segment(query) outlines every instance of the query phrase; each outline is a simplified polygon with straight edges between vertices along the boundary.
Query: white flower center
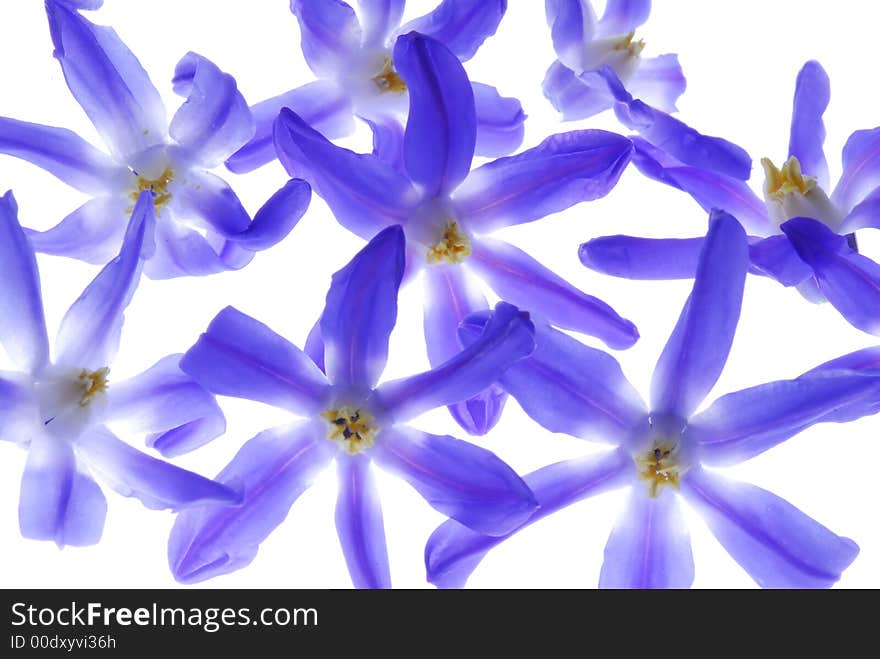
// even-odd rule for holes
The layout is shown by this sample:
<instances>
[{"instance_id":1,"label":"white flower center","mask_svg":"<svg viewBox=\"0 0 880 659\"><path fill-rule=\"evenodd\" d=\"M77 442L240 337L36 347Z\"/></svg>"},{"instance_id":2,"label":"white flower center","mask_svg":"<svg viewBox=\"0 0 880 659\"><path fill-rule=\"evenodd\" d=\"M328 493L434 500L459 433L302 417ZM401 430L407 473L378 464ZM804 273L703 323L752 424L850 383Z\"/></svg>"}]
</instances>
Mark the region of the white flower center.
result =
<instances>
[{"instance_id":1,"label":"white flower center","mask_svg":"<svg viewBox=\"0 0 880 659\"><path fill-rule=\"evenodd\" d=\"M769 216L777 226L795 217L808 217L824 223L834 231L838 231L845 216L833 203L814 177L803 174L798 158L792 156L778 169L767 157L761 160L765 175L764 194Z\"/></svg>"},{"instance_id":2,"label":"white flower center","mask_svg":"<svg viewBox=\"0 0 880 659\"><path fill-rule=\"evenodd\" d=\"M646 43L642 40L634 40L635 32L628 33L630 34L594 40L586 44L582 56L582 67L584 71L597 70L607 65L614 71L623 83L627 82L638 68L641 58L641 53Z\"/></svg>"},{"instance_id":3,"label":"white flower center","mask_svg":"<svg viewBox=\"0 0 880 659\"><path fill-rule=\"evenodd\" d=\"M373 416L364 408L345 405L339 405L325 411L320 415L328 424L326 439L340 444L350 454L354 455L366 450L373 446L380 429Z\"/></svg>"},{"instance_id":4,"label":"white flower center","mask_svg":"<svg viewBox=\"0 0 880 659\"><path fill-rule=\"evenodd\" d=\"M656 498L665 486L677 490L680 485L680 480L689 466L682 458L679 444L666 438L656 438L647 450L635 454L633 458L637 467L640 480L647 486L650 497Z\"/></svg>"}]
</instances>

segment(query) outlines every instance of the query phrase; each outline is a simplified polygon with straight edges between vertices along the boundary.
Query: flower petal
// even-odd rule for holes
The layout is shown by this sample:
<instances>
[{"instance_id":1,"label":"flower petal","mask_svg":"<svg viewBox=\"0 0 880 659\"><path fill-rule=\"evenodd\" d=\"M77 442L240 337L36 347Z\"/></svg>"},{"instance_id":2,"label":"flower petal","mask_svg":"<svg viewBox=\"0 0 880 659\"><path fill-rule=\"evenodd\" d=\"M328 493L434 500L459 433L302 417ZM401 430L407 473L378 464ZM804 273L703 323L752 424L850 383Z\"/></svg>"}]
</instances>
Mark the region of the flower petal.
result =
<instances>
[{"instance_id":1,"label":"flower petal","mask_svg":"<svg viewBox=\"0 0 880 659\"><path fill-rule=\"evenodd\" d=\"M629 34L648 20L651 8L651 0L608 0L603 14L597 25L597 32L603 35L612 36Z\"/></svg>"},{"instance_id":2,"label":"flower petal","mask_svg":"<svg viewBox=\"0 0 880 659\"><path fill-rule=\"evenodd\" d=\"M298 20L300 28L302 52L308 64L317 77L332 77L341 72L350 56L359 46L361 39L361 28L354 10L346 3L340 0L290 0L290 10Z\"/></svg>"},{"instance_id":3,"label":"flower petal","mask_svg":"<svg viewBox=\"0 0 880 659\"><path fill-rule=\"evenodd\" d=\"M478 394L498 380L501 375L510 365L527 356L534 350L533 325L526 314L510 304L501 302L495 308L482 331L468 346L440 365L427 372L382 384L376 391L382 409L397 423L404 422L432 409L467 399Z\"/></svg>"},{"instance_id":4,"label":"flower petal","mask_svg":"<svg viewBox=\"0 0 880 659\"><path fill-rule=\"evenodd\" d=\"M53 227L46 231L24 230L36 252L79 259L93 264L104 265L118 254L126 231L125 217L130 206L130 200L115 196L91 199L74 211Z\"/></svg>"},{"instance_id":5,"label":"flower petal","mask_svg":"<svg viewBox=\"0 0 880 659\"><path fill-rule=\"evenodd\" d=\"M337 461L339 489L335 515L336 528L352 581L356 588L391 588L391 582L381 505L369 459L363 456L345 456Z\"/></svg>"},{"instance_id":6,"label":"flower petal","mask_svg":"<svg viewBox=\"0 0 880 659\"><path fill-rule=\"evenodd\" d=\"M397 172L406 175L405 166L403 158L404 128L396 116L377 116L370 119L364 119L370 127L373 134L373 154Z\"/></svg>"},{"instance_id":7,"label":"flower petal","mask_svg":"<svg viewBox=\"0 0 880 659\"><path fill-rule=\"evenodd\" d=\"M658 280L689 279L695 276L700 254L705 238L667 239L655 239L616 235L597 238L581 244L578 254L583 265L592 270L617 277L640 280Z\"/></svg>"},{"instance_id":8,"label":"flower petal","mask_svg":"<svg viewBox=\"0 0 880 659\"><path fill-rule=\"evenodd\" d=\"M278 158L274 140L274 124L281 110L286 107L302 117L304 121L329 139L335 139L349 134L355 129L350 98L341 87L329 80L319 80L272 98L267 99L251 107L251 112L255 127L254 137L226 161L227 168L236 173L247 173Z\"/></svg>"},{"instance_id":9,"label":"flower petal","mask_svg":"<svg viewBox=\"0 0 880 659\"><path fill-rule=\"evenodd\" d=\"M404 10L405 0L358 0L358 5L360 9L360 19L363 32L362 45L367 48L384 46L395 29L399 26Z\"/></svg>"},{"instance_id":10,"label":"flower petal","mask_svg":"<svg viewBox=\"0 0 880 659\"><path fill-rule=\"evenodd\" d=\"M105 418L108 423L122 422L133 433L151 433L149 445L167 457L180 455L196 448L221 435L226 429L225 419L214 397L181 370L179 365L182 354L166 356L147 370L122 382L114 382L108 393L108 407Z\"/></svg>"},{"instance_id":11,"label":"flower petal","mask_svg":"<svg viewBox=\"0 0 880 659\"><path fill-rule=\"evenodd\" d=\"M758 487L725 479L717 474L698 469L688 473L682 482L681 490L690 505L697 509L712 532L730 554L760 586L767 588L818 588L832 586L858 554L858 546L851 540L838 536L782 499Z\"/></svg>"},{"instance_id":12,"label":"flower petal","mask_svg":"<svg viewBox=\"0 0 880 659\"><path fill-rule=\"evenodd\" d=\"M753 242L749 247L749 252L754 272L773 278L785 286L796 286L813 276L812 270L798 255L787 236L781 235L776 235Z\"/></svg>"},{"instance_id":13,"label":"flower petal","mask_svg":"<svg viewBox=\"0 0 880 659\"><path fill-rule=\"evenodd\" d=\"M579 290L509 243L482 237L473 243L473 254L467 262L500 297L529 311L539 313L556 326L584 333L599 338L611 347L618 349L631 347L639 338L638 330L632 322L623 318L604 302Z\"/></svg>"},{"instance_id":14,"label":"flower petal","mask_svg":"<svg viewBox=\"0 0 880 659\"><path fill-rule=\"evenodd\" d=\"M795 218L783 224L782 229L791 241L801 259L812 268L820 290L828 300L850 324L863 331L876 335L880 334L880 265L849 248L846 237L836 235L823 224L809 218Z\"/></svg>"},{"instance_id":15,"label":"flower petal","mask_svg":"<svg viewBox=\"0 0 880 659\"><path fill-rule=\"evenodd\" d=\"M615 100L604 80L583 79L557 59L548 69L542 84L543 93L553 106L562 116L562 121L573 121L587 118L611 108Z\"/></svg>"},{"instance_id":16,"label":"flower petal","mask_svg":"<svg viewBox=\"0 0 880 659\"><path fill-rule=\"evenodd\" d=\"M797 77L794 99L789 147L789 156L795 156L799 161L804 174L817 178L819 186L825 190L829 189L828 168L824 153L823 146L826 133L822 117L830 99L830 82L827 74L817 61L809 61L802 68Z\"/></svg>"},{"instance_id":17,"label":"flower petal","mask_svg":"<svg viewBox=\"0 0 880 659\"><path fill-rule=\"evenodd\" d=\"M872 191L880 185L880 127L867 130L860 130L853 133L848 139L844 147L842 156L843 162L843 169L841 177L832 195L832 199L839 208L850 209L860 202Z\"/></svg>"},{"instance_id":18,"label":"flower petal","mask_svg":"<svg viewBox=\"0 0 880 659\"><path fill-rule=\"evenodd\" d=\"M69 185L83 192L97 195L105 193L119 173L119 167L105 154L93 147L73 132L66 129L40 125L0 116L0 152L23 159L47 171Z\"/></svg>"},{"instance_id":19,"label":"flower petal","mask_svg":"<svg viewBox=\"0 0 880 659\"><path fill-rule=\"evenodd\" d=\"M394 427L383 430L373 450L376 463L412 485L431 506L440 512L479 532L494 535L508 533L525 522L537 507L537 503L528 487L514 471L496 456L485 449L450 436L438 436L424 433L408 427Z\"/></svg>"},{"instance_id":20,"label":"flower petal","mask_svg":"<svg viewBox=\"0 0 880 659\"><path fill-rule=\"evenodd\" d=\"M291 177L306 179L328 205L341 225L366 239L371 238L380 229L391 224L404 223L418 200L419 195L408 179L371 154L358 154L334 145L310 127L292 111L284 109L276 121L275 136L279 157Z\"/></svg>"},{"instance_id":21,"label":"flower petal","mask_svg":"<svg viewBox=\"0 0 880 659\"><path fill-rule=\"evenodd\" d=\"M871 192L860 202L855 206L845 218L841 226L840 233L847 234L862 228L880 228L880 188L876 188Z\"/></svg>"},{"instance_id":22,"label":"flower petal","mask_svg":"<svg viewBox=\"0 0 880 659\"><path fill-rule=\"evenodd\" d=\"M309 206L311 198L311 188L308 183L300 179L290 179L285 185L273 194L255 214L253 220L246 230L232 238L236 244L245 249L256 251L261 251L273 246L285 238L304 215Z\"/></svg>"},{"instance_id":23,"label":"flower petal","mask_svg":"<svg viewBox=\"0 0 880 659\"><path fill-rule=\"evenodd\" d=\"M481 233L487 233L503 227L532 221L566 209L580 202L593 200L604 196L614 187L630 159L632 148L630 141L619 135L599 130L581 130L551 136L535 147L514 156L501 158L475 169L455 194L455 207L468 228Z\"/></svg>"},{"instance_id":24,"label":"flower petal","mask_svg":"<svg viewBox=\"0 0 880 659\"><path fill-rule=\"evenodd\" d=\"M146 276L152 279L167 279L184 276L202 276L230 270L237 270L247 265L253 258L254 252L241 246L234 240L227 240L210 230L200 232L163 214L162 220L156 224L156 250L154 256L147 261L144 269Z\"/></svg>"},{"instance_id":25,"label":"flower petal","mask_svg":"<svg viewBox=\"0 0 880 659\"><path fill-rule=\"evenodd\" d=\"M13 373L1 373L0 378L0 441L9 441L25 445L30 440L33 427L34 415L37 410L32 391L31 381L28 375Z\"/></svg>"},{"instance_id":26,"label":"flower petal","mask_svg":"<svg viewBox=\"0 0 880 659\"><path fill-rule=\"evenodd\" d=\"M875 377L880 375L880 347L874 346L865 349L859 350L829 361L803 374L800 378L809 378L815 376L824 376L832 372L841 372L858 373L868 377ZM858 399L824 416L820 421L825 422L844 423L875 414L880 410L880 396L869 395Z\"/></svg>"},{"instance_id":27,"label":"flower petal","mask_svg":"<svg viewBox=\"0 0 880 659\"><path fill-rule=\"evenodd\" d=\"M172 118L169 128L170 137L186 148L188 154L206 168L215 167L254 137L255 125L249 109L232 76L222 71L211 61L190 51L177 64L173 80L174 92L187 99Z\"/></svg>"},{"instance_id":28,"label":"flower petal","mask_svg":"<svg viewBox=\"0 0 880 659\"><path fill-rule=\"evenodd\" d=\"M660 496L652 498L640 483L636 483L630 494L625 508L607 542L599 580L599 588L636 588L640 589L673 588L690 588L694 578L694 564L687 524L677 496L669 490L661 491Z\"/></svg>"},{"instance_id":29,"label":"flower petal","mask_svg":"<svg viewBox=\"0 0 880 659\"><path fill-rule=\"evenodd\" d=\"M397 297L405 266L405 236L400 226L395 225L384 230L375 237L341 270L334 274L321 319L321 334L325 347L325 366L330 381L338 386L348 384L372 388L378 380L387 362L389 336L397 320Z\"/></svg>"},{"instance_id":30,"label":"flower petal","mask_svg":"<svg viewBox=\"0 0 880 659\"><path fill-rule=\"evenodd\" d=\"M502 97L494 86L473 82L472 86L474 95L476 116L476 139L475 154L484 157L499 157L517 150L522 143L525 129L524 124L526 116L518 99L510 97Z\"/></svg>"},{"instance_id":31,"label":"flower petal","mask_svg":"<svg viewBox=\"0 0 880 659\"><path fill-rule=\"evenodd\" d=\"M124 241L118 256L104 267L73 304L63 318L56 340L56 363L79 368L95 369L109 366L115 357L119 344L124 318L124 313L138 285L145 259L149 258L154 248L153 228L155 223L153 197L148 190L140 194L131 216Z\"/></svg>"},{"instance_id":32,"label":"flower petal","mask_svg":"<svg viewBox=\"0 0 880 659\"><path fill-rule=\"evenodd\" d=\"M261 323L231 307L226 307L212 321L206 331L181 359L180 368L203 387L214 394L238 397L262 402L305 416L317 412L323 405L328 384L323 374L308 357L296 347Z\"/></svg>"},{"instance_id":33,"label":"flower petal","mask_svg":"<svg viewBox=\"0 0 880 659\"><path fill-rule=\"evenodd\" d=\"M169 564L176 580L185 583L193 583L241 569L253 560L260 544L286 517L291 506L329 463L334 453L331 443L318 439L322 431L310 423L300 423L264 431L246 443L215 480L244 492L242 504L233 506L214 503L183 511L177 518L171 532L168 549Z\"/></svg>"},{"instance_id":34,"label":"flower petal","mask_svg":"<svg viewBox=\"0 0 880 659\"><path fill-rule=\"evenodd\" d=\"M224 180L213 174L203 171L191 170L186 174L187 181L178 186L172 200L175 217L185 220L191 220L225 238L235 237L248 229L251 222L250 217L235 193Z\"/></svg>"},{"instance_id":35,"label":"flower petal","mask_svg":"<svg viewBox=\"0 0 880 659\"><path fill-rule=\"evenodd\" d=\"M473 57L484 41L495 33L507 9L507 0L441 0L440 4L429 13L413 20L402 27L399 32L403 34L414 31L436 40L446 46L462 63Z\"/></svg>"},{"instance_id":36,"label":"flower petal","mask_svg":"<svg viewBox=\"0 0 880 659\"><path fill-rule=\"evenodd\" d=\"M551 38L556 55L563 65L577 72L583 71L583 51L586 45L593 40L596 29L597 18L589 1L579 0L545 0L546 21L551 30Z\"/></svg>"},{"instance_id":37,"label":"flower petal","mask_svg":"<svg viewBox=\"0 0 880 659\"><path fill-rule=\"evenodd\" d=\"M731 347L739 318L748 263L748 249L745 232L733 217L720 211L713 213L698 267L692 292L658 361L651 386L652 411L686 419L693 413L714 385L721 373Z\"/></svg>"},{"instance_id":38,"label":"flower petal","mask_svg":"<svg viewBox=\"0 0 880 659\"><path fill-rule=\"evenodd\" d=\"M147 508L178 510L201 503L215 501L226 503L237 503L240 499L239 493L229 487L140 452L122 441L105 428L98 427L79 437L76 443L77 451L82 454L86 462L115 490L124 496L138 498Z\"/></svg>"},{"instance_id":39,"label":"flower petal","mask_svg":"<svg viewBox=\"0 0 880 659\"><path fill-rule=\"evenodd\" d=\"M17 203L11 191L0 197L0 344L16 365L30 373L36 373L48 363L49 357L48 340L43 307L39 274L34 251L19 223Z\"/></svg>"},{"instance_id":40,"label":"flower petal","mask_svg":"<svg viewBox=\"0 0 880 659\"><path fill-rule=\"evenodd\" d=\"M412 181L424 187L426 197L451 193L469 173L476 143L476 122L474 93L468 77L457 57L439 42L418 33L410 33L398 38L394 48L394 62L409 91L409 111L404 138L404 159L407 171Z\"/></svg>"},{"instance_id":41,"label":"flower petal","mask_svg":"<svg viewBox=\"0 0 880 659\"><path fill-rule=\"evenodd\" d=\"M826 417L839 409L864 400L877 401L880 394L880 379L841 371L791 380L772 382L725 395L692 419L686 432L688 437L700 447L701 460L708 465L727 465L744 461L767 450L816 423L826 421Z\"/></svg>"},{"instance_id":42,"label":"flower petal","mask_svg":"<svg viewBox=\"0 0 880 659\"><path fill-rule=\"evenodd\" d=\"M634 97L665 113L677 112L676 102L686 89L687 83L678 60L678 56L674 54L666 54L660 56L641 60L638 67L628 82L627 87Z\"/></svg>"},{"instance_id":43,"label":"flower petal","mask_svg":"<svg viewBox=\"0 0 880 659\"><path fill-rule=\"evenodd\" d=\"M514 396L527 414L548 430L586 439L619 443L646 414L646 408L638 393L625 377L617 361L605 352L589 347L544 323L537 323L535 337L537 347L530 357L514 364L500 377L500 382L506 391ZM466 346L477 337L485 322L484 314L474 314L461 323L460 335Z\"/></svg>"},{"instance_id":44,"label":"flower petal","mask_svg":"<svg viewBox=\"0 0 880 659\"><path fill-rule=\"evenodd\" d=\"M60 63L70 91L89 117L117 161L127 164L127 158L164 141L166 126L165 109L158 92L140 63L111 28L94 25L72 9L54 0L47 0L46 7L56 57Z\"/></svg>"},{"instance_id":45,"label":"flower petal","mask_svg":"<svg viewBox=\"0 0 880 659\"><path fill-rule=\"evenodd\" d=\"M524 524L507 534L500 536L491 536L480 534L453 520L442 523L429 538L425 551L425 558L428 581L441 588L461 588L488 551L527 526L565 507L582 500L628 484L632 477L633 461L625 451L615 450L597 456L593 455L553 464L526 475L523 479L532 490L540 506Z\"/></svg>"},{"instance_id":46,"label":"flower petal","mask_svg":"<svg viewBox=\"0 0 880 659\"><path fill-rule=\"evenodd\" d=\"M22 535L27 538L39 540L51 540L60 546L86 546L95 544L99 541L103 531L107 505L103 494L90 475L79 466L70 444L45 434L41 434L33 438L28 451L28 456L22 479L19 503L19 524Z\"/></svg>"}]
</instances>

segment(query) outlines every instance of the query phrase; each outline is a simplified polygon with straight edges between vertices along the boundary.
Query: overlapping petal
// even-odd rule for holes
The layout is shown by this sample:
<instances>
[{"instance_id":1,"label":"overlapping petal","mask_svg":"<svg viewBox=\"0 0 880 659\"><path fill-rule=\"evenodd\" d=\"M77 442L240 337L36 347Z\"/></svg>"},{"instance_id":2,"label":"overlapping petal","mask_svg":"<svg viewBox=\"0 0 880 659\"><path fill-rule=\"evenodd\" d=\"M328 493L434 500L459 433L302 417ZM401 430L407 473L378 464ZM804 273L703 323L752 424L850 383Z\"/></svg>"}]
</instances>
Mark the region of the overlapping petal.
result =
<instances>
[{"instance_id":1,"label":"overlapping petal","mask_svg":"<svg viewBox=\"0 0 880 659\"><path fill-rule=\"evenodd\" d=\"M582 54L587 43L593 39L596 31L597 18L589 0L545 0L545 10L547 22L551 29L551 36L554 49L559 60L564 66L578 73L583 70Z\"/></svg>"},{"instance_id":2,"label":"overlapping petal","mask_svg":"<svg viewBox=\"0 0 880 659\"><path fill-rule=\"evenodd\" d=\"M413 31L426 35L442 43L461 61L466 61L474 56L484 41L495 33L507 9L507 0L441 0L440 4L431 12L408 23L400 29L401 33Z\"/></svg>"},{"instance_id":3,"label":"overlapping petal","mask_svg":"<svg viewBox=\"0 0 880 659\"><path fill-rule=\"evenodd\" d=\"M248 229L251 219L238 197L229 185L220 177L205 171L190 170L187 174L187 180L177 187L173 199L175 215L182 220L191 220L225 238L234 238Z\"/></svg>"},{"instance_id":4,"label":"overlapping petal","mask_svg":"<svg viewBox=\"0 0 880 659\"><path fill-rule=\"evenodd\" d=\"M476 140L475 151L476 155L495 158L506 155L518 149L523 140L525 128L524 124L526 116L519 101L514 98L501 96L495 87L481 83L473 82L472 87L474 96L476 116Z\"/></svg>"},{"instance_id":5,"label":"overlapping petal","mask_svg":"<svg viewBox=\"0 0 880 659\"><path fill-rule=\"evenodd\" d=\"M300 26L302 51L309 66L318 77L332 77L344 67L349 56L356 51L361 40L361 28L354 10L346 3L341 0L290 0L290 10L297 18Z\"/></svg>"},{"instance_id":6,"label":"overlapping petal","mask_svg":"<svg viewBox=\"0 0 880 659\"><path fill-rule=\"evenodd\" d=\"M615 100L604 79L581 78L557 59L548 69L542 84L543 93L553 106L562 116L562 121L570 121L588 118L612 107Z\"/></svg>"},{"instance_id":7,"label":"overlapping petal","mask_svg":"<svg viewBox=\"0 0 880 659\"><path fill-rule=\"evenodd\" d=\"M641 238L622 235L599 237L582 244L579 249L579 257L583 265L595 271L614 276L640 280L657 280L690 279L695 275L704 238L666 239Z\"/></svg>"},{"instance_id":8,"label":"overlapping petal","mask_svg":"<svg viewBox=\"0 0 880 659\"><path fill-rule=\"evenodd\" d=\"M880 127L871 129L855 131L848 139L843 150L843 169L841 177L832 195L832 199L840 208L851 209L880 185Z\"/></svg>"},{"instance_id":9,"label":"overlapping petal","mask_svg":"<svg viewBox=\"0 0 880 659\"><path fill-rule=\"evenodd\" d=\"M665 54L654 58L641 59L638 67L629 80L627 86L632 95L649 105L665 113L677 112L676 101L684 93L687 83L678 60L678 56L674 54Z\"/></svg>"},{"instance_id":10,"label":"overlapping petal","mask_svg":"<svg viewBox=\"0 0 880 659\"><path fill-rule=\"evenodd\" d=\"M604 12L597 25L597 32L608 36L628 34L646 22L650 14L651 0L608 0Z\"/></svg>"},{"instance_id":11,"label":"overlapping petal","mask_svg":"<svg viewBox=\"0 0 880 659\"><path fill-rule=\"evenodd\" d=\"M286 237L304 215L311 201L311 188L308 183L300 179L291 179L270 197L257 212L247 229L239 234L231 237L238 246L247 250L260 251L275 245Z\"/></svg>"}]
</instances>

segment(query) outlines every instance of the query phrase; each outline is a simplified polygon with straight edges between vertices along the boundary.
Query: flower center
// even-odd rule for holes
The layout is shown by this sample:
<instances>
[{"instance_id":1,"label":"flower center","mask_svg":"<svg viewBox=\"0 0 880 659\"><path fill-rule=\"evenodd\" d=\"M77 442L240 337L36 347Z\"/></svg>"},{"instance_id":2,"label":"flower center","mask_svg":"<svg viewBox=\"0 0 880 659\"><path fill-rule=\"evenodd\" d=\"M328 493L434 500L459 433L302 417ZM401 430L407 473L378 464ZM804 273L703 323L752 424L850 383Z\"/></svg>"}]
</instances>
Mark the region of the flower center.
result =
<instances>
[{"instance_id":1,"label":"flower center","mask_svg":"<svg viewBox=\"0 0 880 659\"><path fill-rule=\"evenodd\" d=\"M652 448L645 453L635 458L640 478L647 485L651 497L656 498L662 487L669 486L675 489L679 489L680 477L686 469L679 461L677 445L666 442L655 442Z\"/></svg>"},{"instance_id":2,"label":"flower center","mask_svg":"<svg viewBox=\"0 0 880 659\"><path fill-rule=\"evenodd\" d=\"M768 158L762 158L761 162L765 175L765 195L782 200L788 195L795 193L806 195L817 186L816 178L803 175L798 159L794 155L778 169Z\"/></svg>"},{"instance_id":3,"label":"flower center","mask_svg":"<svg viewBox=\"0 0 880 659\"><path fill-rule=\"evenodd\" d=\"M436 264L444 262L451 264L458 264L464 261L472 252L471 242L467 235L460 229L456 221L451 220L446 223L439 241L432 246L428 248L426 257L428 264Z\"/></svg>"},{"instance_id":4,"label":"flower center","mask_svg":"<svg viewBox=\"0 0 880 659\"><path fill-rule=\"evenodd\" d=\"M834 231L838 231L845 216L830 199L814 177L805 175L797 158L792 156L778 169L767 157L761 160L765 174L764 193L769 216L778 226L795 217L809 217L825 224Z\"/></svg>"},{"instance_id":5,"label":"flower center","mask_svg":"<svg viewBox=\"0 0 880 659\"><path fill-rule=\"evenodd\" d=\"M142 191L149 190L153 193L155 210L157 215L171 199L172 195L168 189L170 184L174 179L174 173L170 166L166 166L160 176L155 179L149 179L138 175L136 186L129 196L135 203Z\"/></svg>"},{"instance_id":6,"label":"flower center","mask_svg":"<svg viewBox=\"0 0 880 659\"><path fill-rule=\"evenodd\" d=\"M615 40L612 44L612 50L619 51L626 51L627 55L634 58L639 57L645 46L644 40L634 41L635 30L628 34Z\"/></svg>"},{"instance_id":7,"label":"flower center","mask_svg":"<svg viewBox=\"0 0 880 659\"><path fill-rule=\"evenodd\" d=\"M392 59L385 56L383 68L380 73L371 79L377 86L381 92L390 92L396 94L402 94L407 91L407 86L401 77L394 68Z\"/></svg>"},{"instance_id":8,"label":"flower center","mask_svg":"<svg viewBox=\"0 0 880 659\"><path fill-rule=\"evenodd\" d=\"M108 381L107 377L110 371L109 367L103 367L91 372L87 369L82 369L77 378L81 393L79 401L79 405L82 407L89 405L99 394L103 394L106 390L108 386Z\"/></svg>"},{"instance_id":9,"label":"flower center","mask_svg":"<svg viewBox=\"0 0 880 659\"><path fill-rule=\"evenodd\" d=\"M341 444L349 454L355 455L373 446L379 429L373 416L364 410L343 405L338 407L329 409L322 413L321 417L326 420L328 424L327 439Z\"/></svg>"}]
</instances>

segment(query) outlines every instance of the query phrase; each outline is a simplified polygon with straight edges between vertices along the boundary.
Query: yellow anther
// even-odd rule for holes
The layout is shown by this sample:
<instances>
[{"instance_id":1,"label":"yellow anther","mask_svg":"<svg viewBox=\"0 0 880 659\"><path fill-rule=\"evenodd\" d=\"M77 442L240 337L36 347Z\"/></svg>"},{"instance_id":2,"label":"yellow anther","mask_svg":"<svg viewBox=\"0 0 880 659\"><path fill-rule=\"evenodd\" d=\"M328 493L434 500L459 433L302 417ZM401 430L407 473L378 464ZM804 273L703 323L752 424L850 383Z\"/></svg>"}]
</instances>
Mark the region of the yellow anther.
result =
<instances>
[{"instance_id":1,"label":"yellow anther","mask_svg":"<svg viewBox=\"0 0 880 659\"><path fill-rule=\"evenodd\" d=\"M450 264L457 264L463 262L472 252L471 242L467 235L460 230L456 221L449 221L446 226L440 239L437 243L428 249L426 257L429 264L437 264L445 261Z\"/></svg>"},{"instance_id":2,"label":"yellow anther","mask_svg":"<svg viewBox=\"0 0 880 659\"><path fill-rule=\"evenodd\" d=\"M166 166L161 175L155 179L148 179L144 177L138 177L136 187L130 195L132 201L136 202L141 192L148 190L152 191L154 199L154 207L157 213L171 200L172 196L168 188L174 177L174 173L172 169Z\"/></svg>"},{"instance_id":3,"label":"yellow anther","mask_svg":"<svg viewBox=\"0 0 880 659\"><path fill-rule=\"evenodd\" d=\"M800 164L796 156L792 156L779 169L767 158L762 158L761 162L765 175L765 183L764 188L766 195L781 199L794 192L806 195L816 187L816 179L802 173Z\"/></svg>"},{"instance_id":4,"label":"yellow anther","mask_svg":"<svg viewBox=\"0 0 880 659\"><path fill-rule=\"evenodd\" d=\"M390 92L396 94L401 94L407 91L407 87L404 81L394 68L393 61L389 58L385 56L383 70L376 76L372 78L373 82L378 86L381 92Z\"/></svg>"},{"instance_id":5,"label":"yellow anther","mask_svg":"<svg viewBox=\"0 0 880 659\"><path fill-rule=\"evenodd\" d=\"M633 41L635 33L634 30L627 35L615 41L612 46L612 50L627 51L630 56L635 57L640 55L645 46L644 40Z\"/></svg>"},{"instance_id":6,"label":"yellow anther","mask_svg":"<svg viewBox=\"0 0 880 659\"><path fill-rule=\"evenodd\" d=\"M372 415L361 409L354 409L348 406L341 406L324 411L321 415L328 423L327 439L336 442L341 443L348 453L354 455L373 446L379 430Z\"/></svg>"},{"instance_id":7,"label":"yellow anther","mask_svg":"<svg viewBox=\"0 0 880 659\"><path fill-rule=\"evenodd\" d=\"M93 371L82 369L77 377L81 387L81 396L79 405L84 407L91 403L97 395L104 393L108 386L108 381L107 377L110 370L108 367L103 367Z\"/></svg>"},{"instance_id":8,"label":"yellow anther","mask_svg":"<svg viewBox=\"0 0 880 659\"><path fill-rule=\"evenodd\" d=\"M680 477L683 471L678 461L676 453L676 446L665 443L656 443L651 450L635 460L639 471L639 477L648 485L650 497L657 497L662 486L669 486L678 489L680 482Z\"/></svg>"}]
</instances>

